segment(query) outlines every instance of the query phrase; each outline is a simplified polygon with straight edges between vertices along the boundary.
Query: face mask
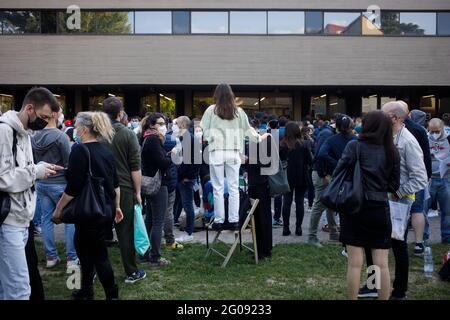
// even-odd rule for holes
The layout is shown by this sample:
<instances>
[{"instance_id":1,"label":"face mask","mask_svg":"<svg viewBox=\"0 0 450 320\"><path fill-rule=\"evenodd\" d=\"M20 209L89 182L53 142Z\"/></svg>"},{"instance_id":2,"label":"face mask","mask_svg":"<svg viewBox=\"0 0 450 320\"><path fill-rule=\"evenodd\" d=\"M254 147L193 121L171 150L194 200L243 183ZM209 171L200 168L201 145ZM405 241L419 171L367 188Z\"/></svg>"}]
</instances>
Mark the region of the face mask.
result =
<instances>
[{"instance_id":1,"label":"face mask","mask_svg":"<svg viewBox=\"0 0 450 320\"><path fill-rule=\"evenodd\" d=\"M167 132L167 128L164 124L164 126L160 126L158 129L158 130L161 134L165 136Z\"/></svg>"},{"instance_id":2,"label":"face mask","mask_svg":"<svg viewBox=\"0 0 450 320\"><path fill-rule=\"evenodd\" d=\"M137 121L132 121L131 123L131 127L132 129L136 129L139 125L139 122Z\"/></svg>"},{"instance_id":3,"label":"face mask","mask_svg":"<svg viewBox=\"0 0 450 320\"><path fill-rule=\"evenodd\" d=\"M180 129L177 124L174 124L172 127L173 134L177 136L179 135Z\"/></svg>"},{"instance_id":4,"label":"face mask","mask_svg":"<svg viewBox=\"0 0 450 320\"><path fill-rule=\"evenodd\" d=\"M204 132L199 131L197 132L195 132L194 136L196 137L194 138L201 139L202 139L203 133Z\"/></svg>"},{"instance_id":5,"label":"face mask","mask_svg":"<svg viewBox=\"0 0 450 320\"><path fill-rule=\"evenodd\" d=\"M74 129L73 134L73 139L75 143L82 143L81 138L78 134L77 131L77 129Z\"/></svg>"},{"instance_id":6,"label":"face mask","mask_svg":"<svg viewBox=\"0 0 450 320\"><path fill-rule=\"evenodd\" d=\"M432 133L432 138L433 136L434 140L437 140L441 137L441 133Z\"/></svg>"},{"instance_id":7,"label":"face mask","mask_svg":"<svg viewBox=\"0 0 450 320\"><path fill-rule=\"evenodd\" d=\"M34 112L36 116L36 119L33 121L28 120L28 127L30 130L37 131L44 129L47 126L48 122L37 116L36 112Z\"/></svg>"},{"instance_id":8,"label":"face mask","mask_svg":"<svg viewBox=\"0 0 450 320\"><path fill-rule=\"evenodd\" d=\"M57 127L58 125L58 127L63 125L64 120L64 116L65 115L61 114L58 119Z\"/></svg>"}]
</instances>

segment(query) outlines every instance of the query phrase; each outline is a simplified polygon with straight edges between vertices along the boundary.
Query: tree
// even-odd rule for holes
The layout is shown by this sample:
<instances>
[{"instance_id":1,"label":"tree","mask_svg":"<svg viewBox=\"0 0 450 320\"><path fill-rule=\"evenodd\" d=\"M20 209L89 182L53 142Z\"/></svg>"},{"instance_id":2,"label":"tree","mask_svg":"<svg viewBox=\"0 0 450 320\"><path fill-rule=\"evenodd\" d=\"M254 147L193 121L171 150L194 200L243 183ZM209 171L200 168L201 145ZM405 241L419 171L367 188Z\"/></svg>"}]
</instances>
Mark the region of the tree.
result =
<instances>
[{"instance_id":1,"label":"tree","mask_svg":"<svg viewBox=\"0 0 450 320\"><path fill-rule=\"evenodd\" d=\"M81 30L70 30L67 28L66 21L69 15L64 12L58 12L58 28L59 32L70 33L131 33L133 30L128 18L128 12L104 12L82 11L81 14Z\"/></svg>"}]
</instances>

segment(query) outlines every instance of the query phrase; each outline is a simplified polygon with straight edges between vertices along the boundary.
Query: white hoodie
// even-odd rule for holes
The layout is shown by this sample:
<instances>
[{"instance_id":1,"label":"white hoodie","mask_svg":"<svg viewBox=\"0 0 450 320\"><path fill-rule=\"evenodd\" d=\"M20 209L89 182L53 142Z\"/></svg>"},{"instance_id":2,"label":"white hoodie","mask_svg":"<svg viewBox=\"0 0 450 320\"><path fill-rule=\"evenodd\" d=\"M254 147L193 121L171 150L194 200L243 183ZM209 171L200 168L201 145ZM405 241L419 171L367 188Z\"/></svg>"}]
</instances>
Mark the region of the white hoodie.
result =
<instances>
[{"instance_id":1,"label":"white hoodie","mask_svg":"<svg viewBox=\"0 0 450 320\"><path fill-rule=\"evenodd\" d=\"M21 227L29 227L29 223L33 219L36 203L35 192L33 187L35 183L36 179L43 179L45 175L46 163L34 164L31 143L29 134L24 128L18 117L18 113L14 111L8 111L0 117L0 190L9 193L11 200L11 211L3 223L6 224ZM19 167L15 167L15 162L12 150L13 142L13 127L17 133L17 152L16 159Z\"/></svg>"}]
</instances>

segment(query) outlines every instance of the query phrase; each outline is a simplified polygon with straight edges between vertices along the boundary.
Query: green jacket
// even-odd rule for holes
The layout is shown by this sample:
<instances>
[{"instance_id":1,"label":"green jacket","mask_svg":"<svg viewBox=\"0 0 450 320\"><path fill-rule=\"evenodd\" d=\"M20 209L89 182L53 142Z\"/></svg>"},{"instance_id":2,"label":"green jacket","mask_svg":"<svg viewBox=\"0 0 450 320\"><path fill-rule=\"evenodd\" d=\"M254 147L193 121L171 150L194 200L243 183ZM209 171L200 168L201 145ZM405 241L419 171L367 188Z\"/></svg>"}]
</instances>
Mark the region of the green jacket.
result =
<instances>
[{"instance_id":1,"label":"green jacket","mask_svg":"<svg viewBox=\"0 0 450 320\"><path fill-rule=\"evenodd\" d=\"M134 132L118 122L113 122L113 126L115 133L111 147L115 157L116 168L119 180L120 188L126 188L124 189L134 190L134 186L131 174L132 171L137 171L141 169L141 162L140 147L136 136Z\"/></svg>"}]
</instances>

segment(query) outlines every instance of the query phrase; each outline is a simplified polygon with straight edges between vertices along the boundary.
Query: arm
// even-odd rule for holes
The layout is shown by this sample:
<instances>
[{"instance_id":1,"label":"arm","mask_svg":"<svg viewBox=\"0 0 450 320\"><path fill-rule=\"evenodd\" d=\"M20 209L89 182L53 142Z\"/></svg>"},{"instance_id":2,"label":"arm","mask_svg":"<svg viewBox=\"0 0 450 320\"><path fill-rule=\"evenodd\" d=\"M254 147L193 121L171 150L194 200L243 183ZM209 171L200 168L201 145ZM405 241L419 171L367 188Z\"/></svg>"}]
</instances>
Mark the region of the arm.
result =
<instances>
[{"instance_id":1,"label":"arm","mask_svg":"<svg viewBox=\"0 0 450 320\"><path fill-rule=\"evenodd\" d=\"M151 162L157 168L162 170L166 170L171 164L171 157L166 155L165 151L161 144L159 140L156 136L149 136L143 148L143 153L146 160Z\"/></svg>"},{"instance_id":2,"label":"arm","mask_svg":"<svg viewBox=\"0 0 450 320\"><path fill-rule=\"evenodd\" d=\"M426 167L427 175L428 179L431 179L432 171L432 162L430 150L429 140L427 135L425 131L424 130L421 136L421 141L420 143L422 147L424 159L425 167Z\"/></svg>"},{"instance_id":3,"label":"arm","mask_svg":"<svg viewBox=\"0 0 450 320\"><path fill-rule=\"evenodd\" d=\"M204 139L207 141L209 141L209 131L211 128L211 113L210 108L208 108L203 115L200 123L200 127L202 128L204 135Z\"/></svg>"},{"instance_id":4,"label":"arm","mask_svg":"<svg viewBox=\"0 0 450 320\"><path fill-rule=\"evenodd\" d=\"M423 158L423 154L419 144L415 139L406 143L405 148L405 154L406 166L409 177L408 181L399 187L396 194L399 198L403 198L408 194L414 194L419 191L425 188L428 182L426 170L425 166L424 161L417 161Z\"/></svg>"},{"instance_id":5,"label":"arm","mask_svg":"<svg viewBox=\"0 0 450 320\"><path fill-rule=\"evenodd\" d=\"M53 221L55 224L59 224L62 223L61 219L61 213L62 211L66 206L74 197L69 195L64 192L61 197L57 204L54 212L53 213Z\"/></svg>"},{"instance_id":6,"label":"arm","mask_svg":"<svg viewBox=\"0 0 450 320\"><path fill-rule=\"evenodd\" d=\"M393 161L393 165L391 173L389 177L388 188L388 192L393 193L395 193L398 189L400 185L400 159L398 155L397 157L395 157Z\"/></svg>"},{"instance_id":7,"label":"arm","mask_svg":"<svg viewBox=\"0 0 450 320\"><path fill-rule=\"evenodd\" d=\"M116 224L120 223L123 219L123 214L120 207L120 189L118 186L115 190L116 197L115 198L115 219L114 219Z\"/></svg>"},{"instance_id":8,"label":"arm","mask_svg":"<svg viewBox=\"0 0 450 320\"><path fill-rule=\"evenodd\" d=\"M328 171L332 171L336 168L338 161L335 159L330 155L332 151L331 146L332 144L329 139L325 140L320 149L317 156L317 160L320 166L322 173L325 177L328 173ZM327 168L329 168L332 170L327 170Z\"/></svg>"},{"instance_id":9,"label":"arm","mask_svg":"<svg viewBox=\"0 0 450 320\"><path fill-rule=\"evenodd\" d=\"M239 110L239 115L241 124L241 128L240 129L244 131L244 136L249 138L250 141L257 143L261 142L263 139L267 138L268 134L269 133L266 133L262 136L259 135L253 127L251 127L247 116L245 112L240 109Z\"/></svg>"},{"instance_id":10,"label":"arm","mask_svg":"<svg viewBox=\"0 0 450 320\"><path fill-rule=\"evenodd\" d=\"M134 187L135 193L135 199L138 204L142 205L141 192L141 179L142 175L141 168L141 162L140 147L136 135L130 131L129 142L129 167L131 172L131 176Z\"/></svg>"}]
</instances>

